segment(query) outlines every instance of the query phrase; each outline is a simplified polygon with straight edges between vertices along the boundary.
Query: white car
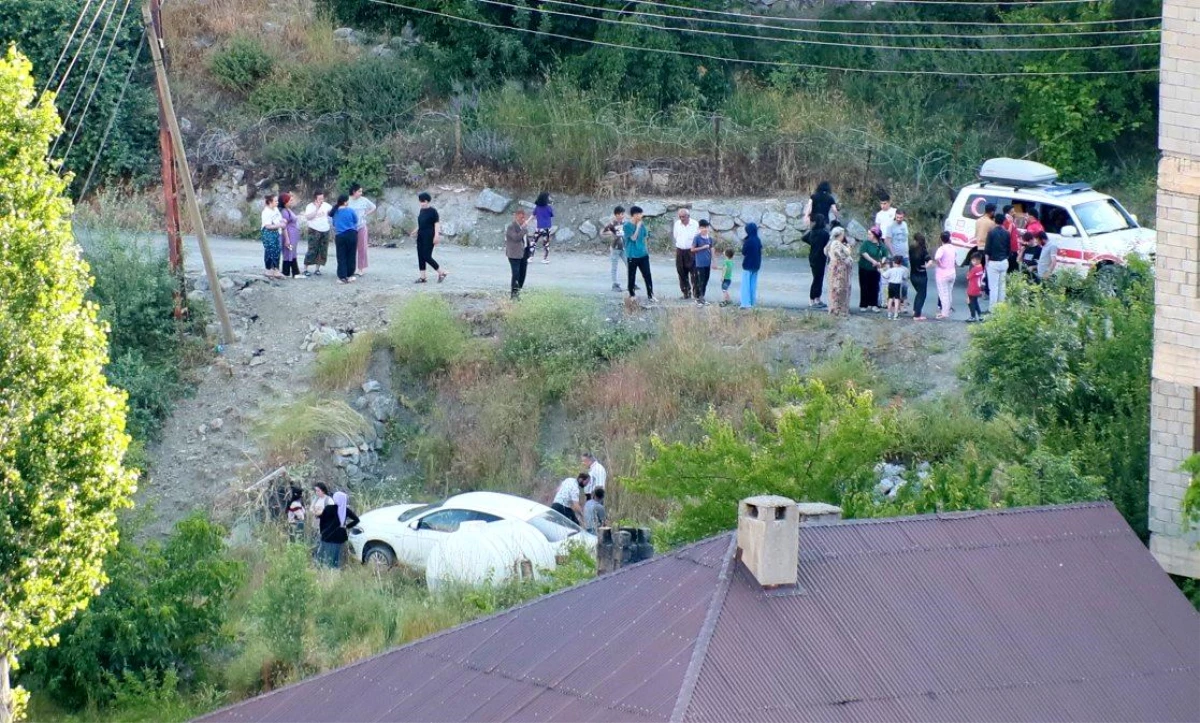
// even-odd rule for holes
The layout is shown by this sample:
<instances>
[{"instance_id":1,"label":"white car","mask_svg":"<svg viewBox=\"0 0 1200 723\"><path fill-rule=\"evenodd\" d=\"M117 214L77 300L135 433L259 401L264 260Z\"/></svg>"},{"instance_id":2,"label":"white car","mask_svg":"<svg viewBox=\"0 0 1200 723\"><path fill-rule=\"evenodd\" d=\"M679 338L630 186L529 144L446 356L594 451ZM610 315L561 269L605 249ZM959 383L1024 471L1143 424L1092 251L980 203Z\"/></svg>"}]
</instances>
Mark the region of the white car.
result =
<instances>
[{"instance_id":1,"label":"white car","mask_svg":"<svg viewBox=\"0 0 1200 723\"><path fill-rule=\"evenodd\" d=\"M1039 163L1019 159L997 158L985 162L980 169L981 182L961 188L943 227L950 233L959 265L975 246L976 220L983 216L986 205L994 204L998 213L1007 205L1022 201L1027 210L1035 210L1049 237L1058 243L1057 268L1072 269L1085 274L1092 268L1109 264L1122 264L1130 253L1152 259L1156 243L1155 230L1140 227L1135 216L1129 213L1112 197L1094 190L1087 183L1059 183L1054 169Z\"/></svg>"},{"instance_id":2,"label":"white car","mask_svg":"<svg viewBox=\"0 0 1200 723\"><path fill-rule=\"evenodd\" d=\"M566 556L573 545L581 544L594 553L597 539L578 525L547 506L531 500L503 493L481 491L456 495L440 503L428 504L399 504L376 509L361 515L359 524L349 531L349 543L355 559L384 567L400 564L419 572L423 571L433 549L467 521L494 522L500 520L513 520L529 524L545 537L558 556Z\"/></svg>"}]
</instances>

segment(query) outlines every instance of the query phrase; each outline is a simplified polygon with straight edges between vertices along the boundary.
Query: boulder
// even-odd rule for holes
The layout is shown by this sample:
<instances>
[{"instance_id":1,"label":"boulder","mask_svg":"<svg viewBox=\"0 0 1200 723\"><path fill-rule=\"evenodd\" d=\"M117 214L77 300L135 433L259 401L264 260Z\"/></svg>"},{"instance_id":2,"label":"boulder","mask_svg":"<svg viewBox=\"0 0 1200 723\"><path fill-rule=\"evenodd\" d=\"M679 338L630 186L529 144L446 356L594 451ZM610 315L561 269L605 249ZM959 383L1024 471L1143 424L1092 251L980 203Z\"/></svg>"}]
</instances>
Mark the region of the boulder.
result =
<instances>
[{"instance_id":1,"label":"boulder","mask_svg":"<svg viewBox=\"0 0 1200 723\"><path fill-rule=\"evenodd\" d=\"M746 224L751 223L760 224L762 217L762 209L757 207L748 205L741 208L738 214L738 218L742 224Z\"/></svg>"},{"instance_id":2,"label":"boulder","mask_svg":"<svg viewBox=\"0 0 1200 723\"><path fill-rule=\"evenodd\" d=\"M712 226L716 231L725 232L733 230L735 226L735 224L733 217L723 215L711 215L710 222Z\"/></svg>"},{"instance_id":3,"label":"boulder","mask_svg":"<svg viewBox=\"0 0 1200 723\"><path fill-rule=\"evenodd\" d=\"M375 380L368 380L361 385L363 392L368 394L381 391L382 387L381 383Z\"/></svg>"},{"instance_id":4,"label":"boulder","mask_svg":"<svg viewBox=\"0 0 1200 723\"><path fill-rule=\"evenodd\" d=\"M651 175L651 185L656 191L661 192L669 188L671 182L670 175L664 172L653 172Z\"/></svg>"},{"instance_id":5,"label":"boulder","mask_svg":"<svg viewBox=\"0 0 1200 723\"><path fill-rule=\"evenodd\" d=\"M578 228L579 232L584 236L590 239L596 237L598 233L598 228L592 221L584 221Z\"/></svg>"},{"instance_id":6,"label":"boulder","mask_svg":"<svg viewBox=\"0 0 1200 723\"><path fill-rule=\"evenodd\" d=\"M233 289L235 285L233 280L227 277L221 277L218 282L221 290L227 292Z\"/></svg>"},{"instance_id":7,"label":"boulder","mask_svg":"<svg viewBox=\"0 0 1200 723\"><path fill-rule=\"evenodd\" d=\"M346 27L342 27L334 30L334 36L341 39L345 39L350 37L354 35L356 31L352 28Z\"/></svg>"},{"instance_id":8,"label":"boulder","mask_svg":"<svg viewBox=\"0 0 1200 723\"><path fill-rule=\"evenodd\" d=\"M485 188L479 194L474 204L476 208L498 214L504 213L512 202L510 198L504 196L496 192L489 188Z\"/></svg>"},{"instance_id":9,"label":"boulder","mask_svg":"<svg viewBox=\"0 0 1200 723\"><path fill-rule=\"evenodd\" d=\"M664 203L657 201L643 201L633 204L642 208L645 217L650 218L661 216L667 213L667 207Z\"/></svg>"},{"instance_id":10,"label":"boulder","mask_svg":"<svg viewBox=\"0 0 1200 723\"><path fill-rule=\"evenodd\" d=\"M186 297L189 302L196 303L198 304L207 301L208 297L207 292L196 289L187 293Z\"/></svg>"},{"instance_id":11,"label":"boulder","mask_svg":"<svg viewBox=\"0 0 1200 723\"><path fill-rule=\"evenodd\" d=\"M794 202L786 204L784 213L790 218L799 218L803 213L804 204Z\"/></svg>"},{"instance_id":12,"label":"boulder","mask_svg":"<svg viewBox=\"0 0 1200 723\"><path fill-rule=\"evenodd\" d=\"M644 167L634 167L629 172L629 177L632 182L637 185L641 185L650 183L653 175L649 169Z\"/></svg>"},{"instance_id":13,"label":"boulder","mask_svg":"<svg viewBox=\"0 0 1200 723\"><path fill-rule=\"evenodd\" d=\"M373 57L390 57L394 55L394 51L393 48L386 44L381 43L374 46L370 49L369 54Z\"/></svg>"},{"instance_id":14,"label":"boulder","mask_svg":"<svg viewBox=\"0 0 1200 723\"><path fill-rule=\"evenodd\" d=\"M569 242L575 238L575 234L569 227L562 227L555 234L556 241L561 242Z\"/></svg>"},{"instance_id":15,"label":"boulder","mask_svg":"<svg viewBox=\"0 0 1200 723\"><path fill-rule=\"evenodd\" d=\"M228 205L217 205L212 212L214 218L230 225L239 225L243 222L244 216L241 210L234 206Z\"/></svg>"},{"instance_id":16,"label":"boulder","mask_svg":"<svg viewBox=\"0 0 1200 723\"><path fill-rule=\"evenodd\" d=\"M405 211L400 207L390 204L384 204L379 209L379 216L386 221L386 223L393 227L401 225L406 216Z\"/></svg>"},{"instance_id":17,"label":"boulder","mask_svg":"<svg viewBox=\"0 0 1200 723\"><path fill-rule=\"evenodd\" d=\"M774 211L768 211L761 216L761 225L769 229L776 231L783 231L787 226L787 217L782 213Z\"/></svg>"},{"instance_id":18,"label":"boulder","mask_svg":"<svg viewBox=\"0 0 1200 723\"><path fill-rule=\"evenodd\" d=\"M447 237L455 237L458 233L458 228L454 222L441 222L440 234Z\"/></svg>"},{"instance_id":19,"label":"boulder","mask_svg":"<svg viewBox=\"0 0 1200 723\"><path fill-rule=\"evenodd\" d=\"M209 282L206 276L200 276L195 279L193 283L193 288L197 291L208 291L210 288Z\"/></svg>"},{"instance_id":20,"label":"boulder","mask_svg":"<svg viewBox=\"0 0 1200 723\"><path fill-rule=\"evenodd\" d=\"M384 395L380 395L371 399L368 405L372 415L376 421L385 422L395 414L397 406L395 401Z\"/></svg>"}]
</instances>

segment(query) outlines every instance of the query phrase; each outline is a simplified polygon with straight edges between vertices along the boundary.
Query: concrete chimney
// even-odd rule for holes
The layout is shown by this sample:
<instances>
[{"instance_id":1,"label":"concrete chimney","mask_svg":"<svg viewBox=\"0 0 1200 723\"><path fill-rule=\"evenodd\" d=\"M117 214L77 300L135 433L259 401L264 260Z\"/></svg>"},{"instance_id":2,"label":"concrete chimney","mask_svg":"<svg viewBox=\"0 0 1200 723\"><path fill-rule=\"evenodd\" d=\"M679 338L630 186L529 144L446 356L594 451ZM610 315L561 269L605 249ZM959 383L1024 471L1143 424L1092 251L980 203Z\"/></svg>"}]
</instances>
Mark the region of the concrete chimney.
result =
<instances>
[{"instance_id":1,"label":"concrete chimney","mask_svg":"<svg viewBox=\"0 0 1200 723\"><path fill-rule=\"evenodd\" d=\"M842 509L834 505L820 502L798 503L799 520L801 526L814 526L834 523L841 520Z\"/></svg>"},{"instance_id":2,"label":"concrete chimney","mask_svg":"<svg viewBox=\"0 0 1200 723\"><path fill-rule=\"evenodd\" d=\"M794 586L798 581L799 511L797 503L785 497L773 495L763 495L744 499L739 504L737 536L737 545L743 563L763 587Z\"/></svg>"}]
</instances>

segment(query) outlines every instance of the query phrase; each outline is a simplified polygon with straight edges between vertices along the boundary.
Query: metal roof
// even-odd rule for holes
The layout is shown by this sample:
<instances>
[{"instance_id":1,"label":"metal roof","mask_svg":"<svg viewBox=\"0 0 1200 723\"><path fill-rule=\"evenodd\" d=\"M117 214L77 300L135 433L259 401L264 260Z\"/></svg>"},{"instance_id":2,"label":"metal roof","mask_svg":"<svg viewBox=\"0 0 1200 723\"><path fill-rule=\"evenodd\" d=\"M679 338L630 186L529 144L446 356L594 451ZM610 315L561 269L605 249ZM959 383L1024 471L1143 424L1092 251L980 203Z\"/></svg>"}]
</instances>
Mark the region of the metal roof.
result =
<instances>
[{"instance_id":1,"label":"metal roof","mask_svg":"<svg viewBox=\"0 0 1200 723\"><path fill-rule=\"evenodd\" d=\"M798 587L763 590L736 557L731 533L707 540L541 599L211 714L202 721L546 721L1191 720L1200 719L1200 618L1111 505L1099 504L855 521L801 528Z\"/></svg>"}]
</instances>

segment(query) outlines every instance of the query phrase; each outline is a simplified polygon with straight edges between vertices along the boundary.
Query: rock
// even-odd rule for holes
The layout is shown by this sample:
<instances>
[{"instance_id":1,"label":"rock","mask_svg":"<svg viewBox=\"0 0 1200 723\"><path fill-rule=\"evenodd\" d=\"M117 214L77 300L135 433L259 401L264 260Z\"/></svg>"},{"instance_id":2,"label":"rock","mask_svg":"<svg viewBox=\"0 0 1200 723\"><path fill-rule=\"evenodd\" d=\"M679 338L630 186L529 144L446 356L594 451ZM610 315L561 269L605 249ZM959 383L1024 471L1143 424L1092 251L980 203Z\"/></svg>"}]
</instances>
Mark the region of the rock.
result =
<instances>
[{"instance_id":1,"label":"rock","mask_svg":"<svg viewBox=\"0 0 1200 723\"><path fill-rule=\"evenodd\" d=\"M378 392L382 389L382 385L377 380L368 380L361 385L363 392L367 394L374 392Z\"/></svg>"},{"instance_id":2,"label":"rock","mask_svg":"<svg viewBox=\"0 0 1200 723\"><path fill-rule=\"evenodd\" d=\"M785 214L790 218L797 218L802 217L804 205L797 202L787 203L785 207Z\"/></svg>"},{"instance_id":3,"label":"rock","mask_svg":"<svg viewBox=\"0 0 1200 723\"><path fill-rule=\"evenodd\" d=\"M787 226L787 218L784 214L774 211L768 211L761 216L761 225L775 231L783 231Z\"/></svg>"},{"instance_id":4,"label":"rock","mask_svg":"<svg viewBox=\"0 0 1200 723\"><path fill-rule=\"evenodd\" d=\"M555 240L558 242L569 242L575 238L575 233L570 228L564 227L558 230L555 234Z\"/></svg>"},{"instance_id":5,"label":"rock","mask_svg":"<svg viewBox=\"0 0 1200 723\"><path fill-rule=\"evenodd\" d=\"M230 225L239 225L243 222L244 216L241 210L234 206L222 205L218 205L213 208L212 213L214 218Z\"/></svg>"},{"instance_id":6,"label":"rock","mask_svg":"<svg viewBox=\"0 0 1200 723\"><path fill-rule=\"evenodd\" d=\"M388 41L388 45L396 49L401 49L405 47L408 43L402 36L392 36Z\"/></svg>"},{"instance_id":7,"label":"rock","mask_svg":"<svg viewBox=\"0 0 1200 723\"><path fill-rule=\"evenodd\" d=\"M310 334L309 342L316 348L319 348L333 344L343 343L347 340L344 334L332 327L321 325Z\"/></svg>"},{"instance_id":8,"label":"rock","mask_svg":"<svg viewBox=\"0 0 1200 723\"><path fill-rule=\"evenodd\" d=\"M651 186L657 191L661 192L667 190L670 185L670 174L663 172L653 172L651 175Z\"/></svg>"},{"instance_id":9,"label":"rock","mask_svg":"<svg viewBox=\"0 0 1200 723\"><path fill-rule=\"evenodd\" d=\"M280 24L274 22L266 21L268 22L263 22L261 26L264 33L275 33L279 32L283 28Z\"/></svg>"},{"instance_id":10,"label":"rock","mask_svg":"<svg viewBox=\"0 0 1200 723\"><path fill-rule=\"evenodd\" d=\"M365 477L360 467L355 464L347 464L344 468L344 472L350 482L361 482Z\"/></svg>"},{"instance_id":11,"label":"rock","mask_svg":"<svg viewBox=\"0 0 1200 723\"><path fill-rule=\"evenodd\" d=\"M359 450L358 446L346 446L335 449L335 453L339 456L344 457L354 457L358 455Z\"/></svg>"},{"instance_id":12,"label":"rock","mask_svg":"<svg viewBox=\"0 0 1200 723\"><path fill-rule=\"evenodd\" d=\"M198 290L194 290L187 293L186 297L189 302L200 304L207 301L209 297L205 291Z\"/></svg>"},{"instance_id":13,"label":"rock","mask_svg":"<svg viewBox=\"0 0 1200 723\"><path fill-rule=\"evenodd\" d=\"M249 360L248 365L253 367L265 364L266 360L260 356L256 356L258 357L253 357Z\"/></svg>"},{"instance_id":14,"label":"rock","mask_svg":"<svg viewBox=\"0 0 1200 723\"><path fill-rule=\"evenodd\" d=\"M458 234L458 228L454 222L442 222L440 231L442 236L453 237Z\"/></svg>"},{"instance_id":15,"label":"rock","mask_svg":"<svg viewBox=\"0 0 1200 723\"><path fill-rule=\"evenodd\" d=\"M596 237L599 231L596 225L590 221L584 221L578 228L579 232L584 236L590 239Z\"/></svg>"},{"instance_id":16,"label":"rock","mask_svg":"<svg viewBox=\"0 0 1200 723\"><path fill-rule=\"evenodd\" d=\"M388 44L379 44L372 47L369 51L369 55L373 57L390 57L394 55L394 50Z\"/></svg>"},{"instance_id":17,"label":"rock","mask_svg":"<svg viewBox=\"0 0 1200 723\"><path fill-rule=\"evenodd\" d=\"M368 405L372 415L376 421L385 422L395 414L396 408L396 402L385 395L380 395L371 399Z\"/></svg>"},{"instance_id":18,"label":"rock","mask_svg":"<svg viewBox=\"0 0 1200 723\"><path fill-rule=\"evenodd\" d=\"M474 204L475 208L498 214L504 213L512 202L510 198L504 196L496 192L489 188L485 188L479 194Z\"/></svg>"},{"instance_id":19,"label":"rock","mask_svg":"<svg viewBox=\"0 0 1200 723\"><path fill-rule=\"evenodd\" d=\"M197 431L200 436L205 436L208 430L207 426L206 424L202 424L198 427Z\"/></svg>"},{"instance_id":20,"label":"rock","mask_svg":"<svg viewBox=\"0 0 1200 723\"><path fill-rule=\"evenodd\" d=\"M394 205L389 204L384 206L380 210L380 216L390 225L394 227L402 224L406 216L404 210Z\"/></svg>"},{"instance_id":21,"label":"rock","mask_svg":"<svg viewBox=\"0 0 1200 723\"><path fill-rule=\"evenodd\" d=\"M712 226L716 231L725 232L733 230L735 226L735 222L730 216L718 215L711 215L710 222Z\"/></svg>"},{"instance_id":22,"label":"rock","mask_svg":"<svg viewBox=\"0 0 1200 723\"><path fill-rule=\"evenodd\" d=\"M635 204L642 208L644 216L650 218L661 216L667 213L667 208L664 203L657 201L643 201Z\"/></svg>"},{"instance_id":23,"label":"rock","mask_svg":"<svg viewBox=\"0 0 1200 723\"><path fill-rule=\"evenodd\" d=\"M341 39L346 39L354 36L355 32L354 28L344 27L334 29L334 36Z\"/></svg>"},{"instance_id":24,"label":"rock","mask_svg":"<svg viewBox=\"0 0 1200 723\"><path fill-rule=\"evenodd\" d=\"M193 128L193 124L188 118L184 117L180 117L179 122L180 129L182 133L186 134L190 134Z\"/></svg>"},{"instance_id":25,"label":"rock","mask_svg":"<svg viewBox=\"0 0 1200 723\"><path fill-rule=\"evenodd\" d=\"M222 291L227 292L232 290L235 286L234 281L227 277L221 277L218 282L219 285Z\"/></svg>"},{"instance_id":26,"label":"rock","mask_svg":"<svg viewBox=\"0 0 1200 723\"><path fill-rule=\"evenodd\" d=\"M742 224L753 223L759 224L761 222L762 214L761 209L753 206L745 206L738 212L738 217Z\"/></svg>"},{"instance_id":27,"label":"rock","mask_svg":"<svg viewBox=\"0 0 1200 723\"><path fill-rule=\"evenodd\" d=\"M223 425L223 418L215 418L208 423L208 426L211 430L216 431L222 429Z\"/></svg>"},{"instance_id":28,"label":"rock","mask_svg":"<svg viewBox=\"0 0 1200 723\"><path fill-rule=\"evenodd\" d=\"M641 185L651 183L653 175L649 169L641 166L632 168L629 172L629 178L634 184Z\"/></svg>"},{"instance_id":29,"label":"rock","mask_svg":"<svg viewBox=\"0 0 1200 723\"><path fill-rule=\"evenodd\" d=\"M209 282L206 276L202 276L197 278L196 278L193 284L193 288L198 291L208 291L210 287Z\"/></svg>"}]
</instances>

